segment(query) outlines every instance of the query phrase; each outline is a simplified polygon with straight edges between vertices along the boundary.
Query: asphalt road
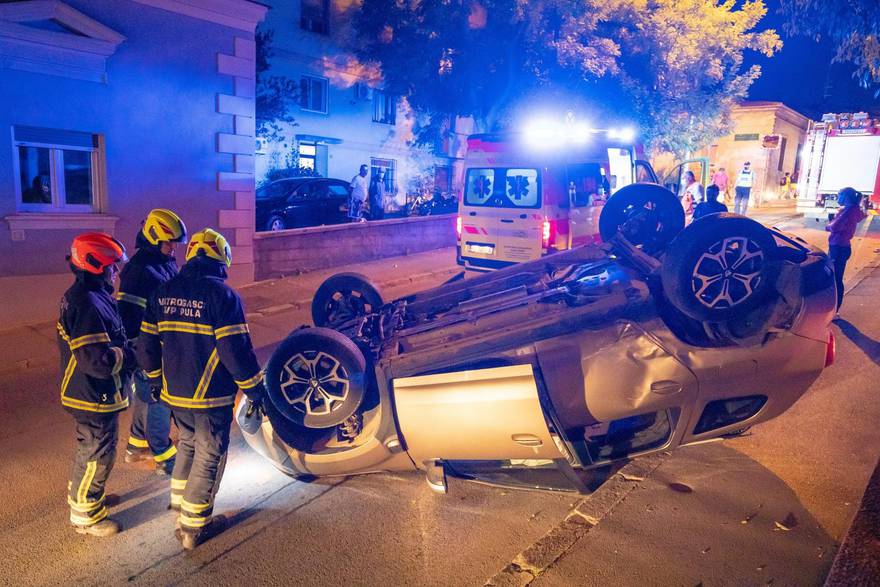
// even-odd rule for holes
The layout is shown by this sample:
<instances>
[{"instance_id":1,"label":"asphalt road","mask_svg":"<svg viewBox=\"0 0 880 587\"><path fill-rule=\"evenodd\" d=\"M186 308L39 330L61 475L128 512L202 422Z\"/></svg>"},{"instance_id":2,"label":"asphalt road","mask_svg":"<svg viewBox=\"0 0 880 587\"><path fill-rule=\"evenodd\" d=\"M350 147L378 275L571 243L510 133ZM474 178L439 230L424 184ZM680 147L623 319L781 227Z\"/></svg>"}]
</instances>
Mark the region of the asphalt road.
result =
<instances>
[{"instance_id":1,"label":"asphalt road","mask_svg":"<svg viewBox=\"0 0 880 587\"><path fill-rule=\"evenodd\" d=\"M112 584L175 585L234 584L265 585L480 585L560 524L579 498L569 494L514 491L452 480L449 496L433 495L418 474L368 476L303 483L287 479L235 437L216 509L232 517L233 527L192 553L182 554L173 535L174 515L166 510L168 486L144 465L117 464L107 488L122 499L112 514L126 529L109 540L78 536L68 526L64 496L72 444L72 423L57 404L57 366L0 371L0 409L9 420L0 430L0 553L0 585ZM538 585L632 585L821 584L880 451L878 384L880 377L880 316L875 308L880 288L880 272L862 281L845 300L844 321L835 326L839 352L837 362L789 412L735 440L687 448L661 457L659 466L634 485L586 534L558 556L534 582ZM291 325L308 321L305 310L291 307L258 320L257 335L263 357ZM875 260L876 241L865 241L852 263L855 270ZM786 221L809 241L824 242L822 232ZM400 284L390 295L397 295L425 284ZM127 430L128 416L123 416L121 430Z\"/></svg>"}]
</instances>

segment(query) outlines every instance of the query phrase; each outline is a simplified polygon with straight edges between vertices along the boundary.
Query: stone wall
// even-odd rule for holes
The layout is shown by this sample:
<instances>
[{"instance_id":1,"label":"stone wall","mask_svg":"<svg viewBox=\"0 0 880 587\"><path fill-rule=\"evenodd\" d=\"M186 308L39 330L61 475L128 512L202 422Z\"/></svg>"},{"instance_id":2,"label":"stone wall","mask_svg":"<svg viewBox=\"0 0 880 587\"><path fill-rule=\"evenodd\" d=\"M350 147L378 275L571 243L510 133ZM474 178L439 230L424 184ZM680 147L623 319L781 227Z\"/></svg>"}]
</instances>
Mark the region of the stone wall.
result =
<instances>
[{"instance_id":1,"label":"stone wall","mask_svg":"<svg viewBox=\"0 0 880 587\"><path fill-rule=\"evenodd\" d=\"M448 215L384 220L360 223L286 230L275 232L257 233L254 238L255 279L261 280L365 261L410 254L452 246L456 245L455 214Z\"/></svg>"}]
</instances>

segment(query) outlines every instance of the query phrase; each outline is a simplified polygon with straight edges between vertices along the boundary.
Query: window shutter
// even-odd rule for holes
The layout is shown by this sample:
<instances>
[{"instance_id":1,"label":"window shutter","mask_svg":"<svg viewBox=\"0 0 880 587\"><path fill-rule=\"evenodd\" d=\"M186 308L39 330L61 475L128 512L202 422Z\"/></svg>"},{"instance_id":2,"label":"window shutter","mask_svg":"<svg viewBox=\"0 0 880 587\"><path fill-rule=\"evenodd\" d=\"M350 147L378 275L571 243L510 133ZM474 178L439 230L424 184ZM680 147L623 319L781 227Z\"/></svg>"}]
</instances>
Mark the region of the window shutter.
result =
<instances>
[{"instance_id":1,"label":"window shutter","mask_svg":"<svg viewBox=\"0 0 880 587\"><path fill-rule=\"evenodd\" d=\"M28 126L14 125L14 137L16 142L38 143L55 145L60 146L67 146L87 148L97 148L96 136L90 133L74 131L54 129L50 129Z\"/></svg>"}]
</instances>

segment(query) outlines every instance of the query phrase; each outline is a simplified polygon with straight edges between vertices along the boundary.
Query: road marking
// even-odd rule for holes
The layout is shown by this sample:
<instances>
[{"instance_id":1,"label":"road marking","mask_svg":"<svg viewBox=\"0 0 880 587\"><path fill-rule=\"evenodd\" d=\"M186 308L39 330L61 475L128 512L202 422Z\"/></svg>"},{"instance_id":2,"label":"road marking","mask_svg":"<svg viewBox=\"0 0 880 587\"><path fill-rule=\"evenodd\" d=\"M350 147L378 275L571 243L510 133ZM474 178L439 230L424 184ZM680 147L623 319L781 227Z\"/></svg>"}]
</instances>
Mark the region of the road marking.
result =
<instances>
[{"instance_id":1,"label":"road marking","mask_svg":"<svg viewBox=\"0 0 880 587\"><path fill-rule=\"evenodd\" d=\"M585 535L611 513L616 506L620 503L661 465L668 453L662 453L632 461L623 467L593 493L577 502L575 506L560 523L551 529L541 538L514 557L512 561L492 577L486 581L485 586L498 587L512 585L526 586L530 584L561 558Z\"/></svg>"}]
</instances>

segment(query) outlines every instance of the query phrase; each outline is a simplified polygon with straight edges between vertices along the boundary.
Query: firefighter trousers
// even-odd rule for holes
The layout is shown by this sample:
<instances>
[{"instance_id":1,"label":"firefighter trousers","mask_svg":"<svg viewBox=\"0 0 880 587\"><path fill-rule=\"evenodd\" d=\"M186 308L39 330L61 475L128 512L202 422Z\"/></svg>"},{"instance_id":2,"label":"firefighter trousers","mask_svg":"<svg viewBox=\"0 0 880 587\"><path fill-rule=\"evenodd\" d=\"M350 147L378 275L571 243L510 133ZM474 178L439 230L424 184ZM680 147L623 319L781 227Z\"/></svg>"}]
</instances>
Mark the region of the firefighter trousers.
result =
<instances>
[{"instance_id":1,"label":"firefighter trousers","mask_svg":"<svg viewBox=\"0 0 880 587\"><path fill-rule=\"evenodd\" d=\"M68 503L70 507L70 521L77 526L88 526L96 524L107 517L108 513L104 504L105 496L105 485L114 465L118 432L118 413L104 414L97 413L77 412L74 416L75 421L76 445L73 465L68 486Z\"/></svg>"},{"instance_id":2,"label":"firefighter trousers","mask_svg":"<svg viewBox=\"0 0 880 587\"><path fill-rule=\"evenodd\" d=\"M151 400L149 380L140 372L136 372L132 380L133 391L132 396L132 422L128 442L129 448L142 449L149 448L156 462L160 463L175 457L176 449L169 437L171 424L171 409L163 403Z\"/></svg>"},{"instance_id":3,"label":"firefighter trousers","mask_svg":"<svg viewBox=\"0 0 880 587\"><path fill-rule=\"evenodd\" d=\"M180 508L180 525L182 530L196 532L207 524L213 513L214 500L225 468L233 414L231 406L201 411L173 408L173 415L179 431L178 450L171 481L171 506Z\"/></svg>"}]
</instances>

